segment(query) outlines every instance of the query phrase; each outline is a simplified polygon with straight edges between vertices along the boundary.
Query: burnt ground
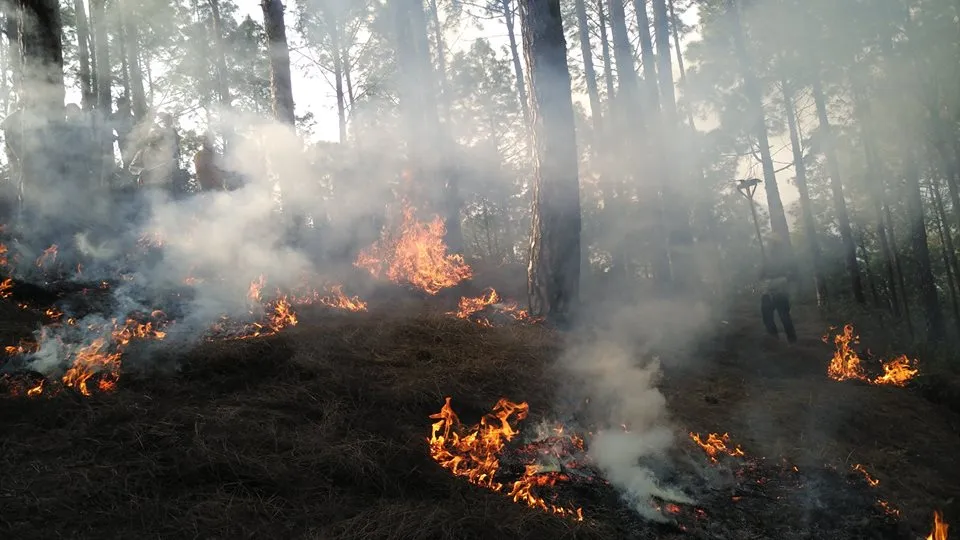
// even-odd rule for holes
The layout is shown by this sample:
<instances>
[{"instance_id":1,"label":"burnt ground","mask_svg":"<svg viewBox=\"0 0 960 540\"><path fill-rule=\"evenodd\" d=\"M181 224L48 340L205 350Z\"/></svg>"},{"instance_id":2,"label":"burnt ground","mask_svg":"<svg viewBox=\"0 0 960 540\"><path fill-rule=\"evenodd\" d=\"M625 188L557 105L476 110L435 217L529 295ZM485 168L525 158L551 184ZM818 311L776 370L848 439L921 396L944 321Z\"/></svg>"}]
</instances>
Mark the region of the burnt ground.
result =
<instances>
[{"instance_id":1,"label":"burnt ground","mask_svg":"<svg viewBox=\"0 0 960 540\"><path fill-rule=\"evenodd\" d=\"M805 538L915 538L928 534L933 509L944 509L947 522L960 523L958 507L960 416L924 398L917 389L876 387L829 381L823 373L832 349L819 341L823 323L800 315L802 342L795 346L765 341L751 311L739 312L686 363L665 363L663 389L680 441L672 463L657 465L660 477L693 493L697 504L676 508L677 523L654 524L638 519L610 487L595 479L569 483L559 495L584 507L583 523L534 511L449 474L430 459L425 448L431 420L447 395L464 421L475 421L502 396L531 403L531 423L556 401L550 366L560 349L558 336L540 327L486 328L430 313L400 318L387 313L339 314L316 310L301 313L301 324L275 336L253 340L203 343L192 349L166 353L168 370L124 374L117 392L84 398L66 391L50 399L0 397L0 538L301 538L305 539L602 538L705 538L716 539ZM728 432L748 455L711 464L686 438L685 431ZM42 315L0 301L0 340L12 344L40 324ZM849 467L860 462L881 483L872 488ZM903 521L887 516L876 503L879 498L902 511Z\"/></svg>"}]
</instances>

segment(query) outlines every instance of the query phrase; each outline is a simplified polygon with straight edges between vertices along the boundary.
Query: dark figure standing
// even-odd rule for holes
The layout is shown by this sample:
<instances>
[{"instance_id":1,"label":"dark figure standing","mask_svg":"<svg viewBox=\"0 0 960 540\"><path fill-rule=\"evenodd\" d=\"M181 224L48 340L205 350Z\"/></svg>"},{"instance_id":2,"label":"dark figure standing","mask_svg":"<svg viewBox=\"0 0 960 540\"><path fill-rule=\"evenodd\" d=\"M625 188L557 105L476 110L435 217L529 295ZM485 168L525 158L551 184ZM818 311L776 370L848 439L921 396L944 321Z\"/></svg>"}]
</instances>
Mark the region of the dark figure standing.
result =
<instances>
[{"instance_id":1,"label":"dark figure standing","mask_svg":"<svg viewBox=\"0 0 960 540\"><path fill-rule=\"evenodd\" d=\"M796 282L796 268L785 248L779 241L774 240L769 243L769 259L765 261L761 270L760 290L761 294L761 313L764 325L768 333L775 338L780 335L773 315L778 313L785 334L789 343L794 343L798 340L790 312L790 304L788 288L790 282Z\"/></svg>"}]
</instances>

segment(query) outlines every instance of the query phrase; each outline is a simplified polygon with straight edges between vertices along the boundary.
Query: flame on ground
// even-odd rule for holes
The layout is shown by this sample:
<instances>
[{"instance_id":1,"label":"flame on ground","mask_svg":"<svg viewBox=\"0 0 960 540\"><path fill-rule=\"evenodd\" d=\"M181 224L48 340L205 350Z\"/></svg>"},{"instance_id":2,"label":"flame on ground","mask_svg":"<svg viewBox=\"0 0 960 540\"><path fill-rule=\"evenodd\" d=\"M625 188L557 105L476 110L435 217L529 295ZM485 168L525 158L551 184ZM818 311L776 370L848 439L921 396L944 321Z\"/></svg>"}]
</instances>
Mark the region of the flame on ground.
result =
<instances>
[{"instance_id":1,"label":"flame on ground","mask_svg":"<svg viewBox=\"0 0 960 540\"><path fill-rule=\"evenodd\" d=\"M852 470L856 471L862 474L869 486L874 487L879 485L880 481L874 478L862 465L858 463L852 466Z\"/></svg>"},{"instance_id":2,"label":"flame on ground","mask_svg":"<svg viewBox=\"0 0 960 540\"><path fill-rule=\"evenodd\" d=\"M58 248L57 244L54 244L44 250L42 254L37 258L36 263L36 267L43 268L49 264L55 263L57 258Z\"/></svg>"},{"instance_id":3,"label":"flame on ground","mask_svg":"<svg viewBox=\"0 0 960 540\"><path fill-rule=\"evenodd\" d=\"M942 514L938 511L934 511L934 522L933 529L930 534L926 538L926 540L948 540L948 533L949 525L943 521Z\"/></svg>"},{"instance_id":4,"label":"flame on ground","mask_svg":"<svg viewBox=\"0 0 960 540\"><path fill-rule=\"evenodd\" d=\"M214 335L213 339L217 338L226 339L248 339L273 335L288 327L297 325L299 321L287 296L278 293L276 300L264 302L262 298L262 291L266 283L266 277L262 275L252 281L248 289L247 297L250 308L250 314L260 319L254 322L245 323L232 321L229 317L223 316L219 322L213 325L211 331Z\"/></svg>"},{"instance_id":5,"label":"flame on ground","mask_svg":"<svg viewBox=\"0 0 960 540\"><path fill-rule=\"evenodd\" d=\"M441 411L429 417L434 420L428 441L431 457L454 475L464 477L470 482L497 492L502 492L504 485L493 478L499 469L499 458L507 442L517 436L519 432L511 423L523 420L529 412L529 405L525 403L514 403L502 398L494 405L492 413L481 418L479 424L464 428L451 407L451 398L447 397ZM573 517L579 521L583 519L581 508L568 508L551 504L534 492L535 487L550 486L565 479L565 475L551 472L543 475L537 465L527 465L523 476L512 485L508 494L514 501L555 514Z\"/></svg>"},{"instance_id":6,"label":"flame on ground","mask_svg":"<svg viewBox=\"0 0 960 540\"><path fill-rule=\"evenodd\" d=\"M875 385L884 385L905 386L907 382L916 376L919 371L913 362L903 355L882 364L883 374L873 378L867 376L861 362L859 355L851 346L859 343L859 337L855 333L852 325L846 324L842 332L834 336L833 340L836 350L828 368L828 376L837 381L852 380L860 380ZM829 336L824 336L823 341L829 343Z\"/></svg>"},{"instance_id":7,"label":"flame on ground","mask_svg":"<svg viewBox=\"0 0 960 540\"><path fill-rule=\"evenodd\" d=\"M517 321L528 322L536 322L529 315L527 311L520 308L515 301L504 301L494 288L486 288L480 296L474 298L464 297L460 299L457 311L447 313L461 319L473 320L482 326L492 327L493 325L488 318L476 315L491 307Z\"/></svg>"},{"instance_id":8,"label":"flame on ground","mask_svg":"<svg viewBox=\"0 0 960 540\"><path fill-rule=\"evenodd\" d=\"M728 432L721 435L714 433L710 433L704 441L698 433L690 432L689 436L693 441L705 451L712 462L717 463L719 455L723 454L735 457L741 457L745 455L738 444L732 447L728 446L730 442Z\"/></svg>"},{"instance_id":9,"label":"flame on ground","mask_svg":"<svg viewBox=\"0 0 960 540\"><path fill-rule=\"evenodd\" d=\"M461 255L448 255L444 237L446 231L442 219L438 216L428 223L422 223L416 219L416 210L407 201L403 201L403 220L398 231L391 234L386 228L379 240L358 254L355 266L368 270L374 277L384 276L395 283L407 283L432 295L472 277L472 269L466 264Z\"/></svg>"},{"instance_id":10,"label":"flame on ground","mask_svg":"<svg viewBox=\"0 0 960 540\"><path fill-rule=\"evenodd\" d=\"M5 278L0 284L0 298L9 298L12 294L13 282L12 278Z\"/></svg>"},{"instance_id":11,"label":"flame on ground","mask_svg":"<svg viewBox=\"0 0 960 540\"><path fill-rule=\"evenodd\" d=\"M367 304L357 296L349 297L343 292L343 285L333 285L330 289L330 294L319 298L318 302L322 305L339 309L355 312L367 311Z\"/></svg>"}]
</instances>

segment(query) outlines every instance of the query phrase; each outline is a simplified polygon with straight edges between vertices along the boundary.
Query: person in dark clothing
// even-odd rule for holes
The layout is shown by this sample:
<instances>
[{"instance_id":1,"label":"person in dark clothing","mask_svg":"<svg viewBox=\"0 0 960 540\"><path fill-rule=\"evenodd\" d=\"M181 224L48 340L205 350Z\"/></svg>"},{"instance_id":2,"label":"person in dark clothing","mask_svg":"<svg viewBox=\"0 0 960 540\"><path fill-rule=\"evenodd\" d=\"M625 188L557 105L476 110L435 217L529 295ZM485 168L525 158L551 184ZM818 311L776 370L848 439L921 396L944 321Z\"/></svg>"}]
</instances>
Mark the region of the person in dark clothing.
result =
<instances>
[{"instance_id":1,"label":"person in dark clothing","mask_svg":"<svg viewBox=\"0 0 960 540\"><path fill-rule=\"evenodd\" d=\"M779 337L779 331L774 318L775 313L779 315L788 343L794 343L798 340L790 312L789 287L790 283L796 281L796 267L786 248L777 240L773 240L768 244L770 256L763 264L760 275L761 311L763 323L768 333L774 337Z\"/></svg>"}]
</instances>

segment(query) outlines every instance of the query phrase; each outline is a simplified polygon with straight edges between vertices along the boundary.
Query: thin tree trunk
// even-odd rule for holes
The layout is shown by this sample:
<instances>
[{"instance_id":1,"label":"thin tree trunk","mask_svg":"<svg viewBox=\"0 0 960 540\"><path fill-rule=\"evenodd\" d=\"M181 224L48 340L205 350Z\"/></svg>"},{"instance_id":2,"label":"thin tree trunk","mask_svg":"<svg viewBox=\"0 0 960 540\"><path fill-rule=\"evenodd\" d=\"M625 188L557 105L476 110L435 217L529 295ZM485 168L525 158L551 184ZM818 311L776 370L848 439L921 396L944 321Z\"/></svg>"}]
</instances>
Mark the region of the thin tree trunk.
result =
<instances>
[{"instance_id":1,"label":"thin tree trunk","mask_svg":"<svg viewBox=\"0 0 960 540\"><path fill-rule=\"evenodd\" d=\"M559 0L519 0L524 47L529 72L533 123L532 136L535 152L535 176L530 260L528 277L531 308L532 313L561 323L567 321L579 302L579 291L581 255L581 223L577 149L570 77L566 59L566 47Z\"/></svg>"},{"instance_id":2,"label":"thin tree trunk","mask_svg":"<svg viewBox=\"0 0 960 540\"><path fill-rule=\"evenodd\" d=\"M451 99L449 87L447 79L447 67L446 50L443 33L443 29L440 22L437 0L429 0L429 6L430 12L434 26L434 37L437 59L437 66L439 86L439 102L443 117L445 121L449 121L450 117L451 104L450 99Z\"/></svg>"},{"instance_id":3,"label":"thin tree trunk","mask_svg":"<svg viewBox=\"0 0 960 540\"><path fill-rule=\"evenodd\" d=\"M657 67L653 47L653 42L649 18L646 7L646 0L632 0L636 14L641 52L641 60L644 77L644 91L646 99L645 104L651 115L660 110L660 98L657 88Z\"/></svg>"},{"instance_id":4,"label":"thin tree trunk","mask_svg":"<svg viewBox=\"0 0 960 540\"><path fill-rule=\"evenodd\" d=\"M606 0L597 0L597 9L599 21L598 22L601 40L601 49L603 58L604 78L608 102L612 102L615 93L614 89L613 62L607 30L608 30L607 19L604 4Z\"/></svg>"},{"instance_id":5,"label":"thin tree trunk","mask_svg":"<svg viewBox=\"0 0 960 540\"><path fill-rule=\"evenodd\" d=\"M826 157L827 167L831 180L831 187L833 195L833 200L843 247L844 258L855 300L860 304L865 304L866 300L863 290L856 254L856 249L844 196L839 164L836 152L835 142L827 113L825 97L819 77L815 77L812 84L813 95L817 112L820 128L824 136L824 152Z\"/></svg>"},{"instance_id":6,"label":"thin tree trunk","mask_svg":"<svg viewBox=\"0 0 960 540\"><path fill-rule=\"evenodd\" d=\"M347 123L345 98L343 85L344 73L344 68L340 52L341 34L340 19L333 21L330 36L332 43L332 54L334 62L334 76L338 115L339 141L341 145L345 144L347 140Z\"/></svg>"},{"instance_id":7,"label":"thin tree trunk","mask_svg":"<svg viewBox=\"0 0 960 540\"><path fill-rule=\"evenodd\" d=\"M79 61L79 73L81 89L81 102L83 110L89 110L94 106L95 100L95 95L92 84L92 75L90 63L90 31L87 19L85 6L83 0L74 0L74 7L76 19L76 28L78 45Z\"/></svg>"},{"instance_id":8,"label":"thin tree trunk","mask_svg":"<svg viewBox=\"0 0 960 540\"><path fill-rule=\"evenodd\" d=\"M219 0L209 0L209 4L211 11L212 28L216 71L216 76L217 90L220 103L223 108L230 108L232 99L230 94L229 81L229 73L226 60L226 54Z\"/></svg>"},{"instance_id":9,"label":"thin tree trunk","mask_svg":"<svg viewBox=\"0 0 960 540\"><path fill-rule=\"evenodd\" d=\"M910 221L910 241L917 267L921 297L921 304L924 310L927 326L927 339L932 342L939 342L945 337L945 324L933 273L925 224L923 205L919 181L920 172L914 156L909 156L905 168L905 183L908 214Z\"/></svg>"},{"instance_id":10,"label":"thin tree trunk","mask_svg":"<svg viewBox=\"0 0 960 540\"><path fill-rule=\"evenodd\" d=\"M755 74L746 48L744 31L739 14L740 0L734 0L728 11L733 23L733 38L743 77L743 88L750 110L750 114L760 153L766 194L772 229L775 234L789 251L792 247L784 209L781 199L771 154L765 112L763 106L762 88Z\"/></svg>"},{"instance_id":11,"label":"thin tree trunk","mask_svg":"<svg viewBox=\"0 0 960 540\"><path fill-rule=\"evenodd\" d=\"M682 51L680 38L678 29L679 23L675 10L673 0L668 0L669 13L670 17L670 22L676 55L677 63L681 84L685 87L687 83L685 68ZM687 121L691 129L695 130L696 128L693 115L688 106L687 111Z\"/></svg>"},{"instance_id":12,"label":"thin tree trunk","mask_svg":"<svg viewBox=\"0 0 960 540\"><path fill-rule=\"evenodd\" d=\"M951 306L953 311L954 321L957 326L957 331L960 332L960 302L958 304L955 259L955 253L953 249L953 244L951 236L945 225L945 214L943 211L942 198L939 192L939 187L936 182L931 182L929 189L932 194L936 204L935 222L941 246L941 255L946 275L948 288L951 300Z\"/></svg>"},{"instance_id":13,"label":"thin tree trunk","mask_svg":"<svg viewBox=\"0 0 960 540\"><path fill-rule=\"evenodd\" d=\"M143 121L146 117L148 109L148 103L143 83L144 76L140 59L141 55L139 33L134 19L136 14L130 10L129 0L122 0L120 9L126 53L126 61L129 70L130 88L130 101L132 111L137 122ZM149 84L152 89L152 76ZM149 64L146 68L149 72Z\"/></svg>"},{"instance_id":14,"label":"thin tree trunk","mask_svg":"<svg viewBox=\"0 0 960 540\"><path fill-rule=\"evenodd\" d=\"M807 182L805 163L798 130L792 89L785 77L781 83L794 161L796 175L795 182L800 198L800 203L805 235L807 237L808 247L814 272L818 306L825 306L827 299L827 292L826 279L823 273L822 257L817 237L816 224L814 220Z\"/></svg>"},{"instance_id":15,"label":"thin tree trunk","mask_svg":"<svg viewBox=\"0 0 960 540\"><path fill-rule=\"evenodd\" d=\"M343 69L349 104L351 111L355 101L355 96L352 78L352 66L350 61L349 48L344 44L341 49L340 58L341 56L341 65Z\"/></svg>"},{"instance_id":16,"label":"thin tree trunk","mask_svg":"<svg viewBox=\"0 0 960 540\"><path fill-rule=\"evenodd\" d=\"M896 272L896 279L901 292L903 311L911 337L915 336L912 321L909 294L905 284L905 280L899 246L897 239L891 211L885 196L882 205L882 209L887 226L886 229L889 239L893 262Z\"/></svg>"},{"instance_id":17,"label":"thin tree trunk","mask_svg":"<svg viewBox=\"0 0 960 540\"><path fill-rule=\"evenodd\" d=\"M112 95L112 67L109 55L110 49L108 26L106 18L106 0L91 0L91 14L93 34L95 38L94 46L97 65L96 87L97 91L97 107L100 113L94 115L95 127L100 143L99 184L104 186L115 165L112 132L107 121L111 118L113 104Z\"/></svg>"},{"instance_id":18,"label":"thin tree trunk","mask_svg":"<svg viewBox=\"0 0 960 540\"><path fill-rule=\"evenodd\" d=\"M514 13L511 0L500 0L501 7L504 15L507 29L509 46L515 74L515 81L518 97L523 115L525 126L529 126L531 121L528 99L520 55L515 32L515 24Z\"/></svg>"},{"instance_id":19,"label":"thin tree trunk","mask_svg":"<svg viewBox=\"0 0 960 540\"><path fill-rule=\"evenodd\" d=\"M603 129L602 112L597 79L590 40L585 0L575 0L575 7L577 18L581 54L584 64L584 73L590 104L592 121L595 135L591 145L595 153L598 149Z\"/></svg>"}]
</instances>

